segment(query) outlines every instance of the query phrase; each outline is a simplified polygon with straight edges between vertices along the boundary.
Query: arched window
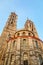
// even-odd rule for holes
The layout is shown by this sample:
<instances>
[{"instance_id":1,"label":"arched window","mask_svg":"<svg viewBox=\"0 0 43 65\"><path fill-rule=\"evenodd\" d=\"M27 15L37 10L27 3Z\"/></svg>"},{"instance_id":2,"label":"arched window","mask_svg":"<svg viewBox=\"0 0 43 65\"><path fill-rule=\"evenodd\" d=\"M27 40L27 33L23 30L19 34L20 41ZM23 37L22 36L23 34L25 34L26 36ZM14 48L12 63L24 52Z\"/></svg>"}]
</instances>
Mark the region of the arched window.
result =
<instances>
[{"instance_id":1,"label":"arched window","mask_svg":"<svg viewBox=\"0 0 43 65\"><path fill-rule=\"evenodd\" d=\"M23 32L23 35L25 35L25 32Z\"/></svg>"},{"instance_id":2,"label":"arched window","mask_svg":"<svg viewBox=\"0 0 43 65\"><path fill-rule=\"evenodd\" d=\"M34 44L34 47L38 49L38 44L37 40L33 40Z\"/></svg>"},{"instance_id":3,"label":"arched window","mask_svg":"<svg viewBox=\"0 0 43 65\"><path fill-rule=\"evenodd\" d=\"M36 41L35 40L36 48L38 48L38 42Z\"/></svg>"},{"instance_id":4,"label":"arched window","mask_svg":"<svg viewBox=\"0 0 43 65\"><path fill-rule=\"evenodd\" d=\"M23 63L23 65L28 65L28 60L24 60Z\"/></svg>"},{"instance_id":5,"label":"arched window","mask_svg":"<svg viewBox=\"0 0 43 65\"><path fill-rule=\"evenodd\" d=\"M23 46L26 47L26 39L23 39Z\"/></svg>"},{"instance_id":6,"label":"arched window","mask_svg":"<svg viewBox=\"0 0 43 65\"><path fill-rule=\"evenodd\" d=\"M28 65L28 54L26 53L24 53L23 58L23 65Z\"/></svg>"},{"instance_id":7,"label":"arched window","mask_svg":"<svg viewBox=\"0 0 43 65\"><path fill-rule=\"evenodd\" d=\"M19 34L21 33L17 33L17 36L21 35Z\"/></svg>"},{"instance_id":8,"label":"arched window","mask_svg":"<svg viewBox=\"0 0 43 65\"><path fill-rule=\"evenodd\" d=\"M27 34L30 36L30 33Z\"/></svg>"},{"instance_id":9,"label":"arched window","mask_svg":"<svg viewBox=\"0 0 43 65\"><path fill-rule=\"evenodd\" d=\"M43 65L43 60L41 55L39 54L40 65Z\"/></svg>"},{"instance_id":10,"label":"arched window","mask_svg":"<svg viewBox=\"0 0 43 65\"><path fill-rule=\"evenodd\" d=\"M23 38L23 43L22 44L24 49L28 47L28 43L26 37L24 40Z\"/></svg>"},{"instance_id":11,"label":"arched window","mask_svg":"<svg viewBox=\"0 0 43 65\"><path fill-rule=\"evenodd\" d=\"M23 43L26 43L26 39L23 39Z\"/></svg>"},{"instance_id":12,"label":"arched window","mask_svg":"<svg viewBox=\"0 0 43 65\"><path fill-rule=\"evenodd\" d=\"M15 45L15 39L13 42L13 48Z\"/></svg>"},{"instance_id":13,"label":"arched window","mask_svg":"<svg viewBox=\"0 0 43 65\"><path fill-rule=\"evenodd\" d=\"M33 32L33 27L32 30Z\"/></svg>"}]
</instances>

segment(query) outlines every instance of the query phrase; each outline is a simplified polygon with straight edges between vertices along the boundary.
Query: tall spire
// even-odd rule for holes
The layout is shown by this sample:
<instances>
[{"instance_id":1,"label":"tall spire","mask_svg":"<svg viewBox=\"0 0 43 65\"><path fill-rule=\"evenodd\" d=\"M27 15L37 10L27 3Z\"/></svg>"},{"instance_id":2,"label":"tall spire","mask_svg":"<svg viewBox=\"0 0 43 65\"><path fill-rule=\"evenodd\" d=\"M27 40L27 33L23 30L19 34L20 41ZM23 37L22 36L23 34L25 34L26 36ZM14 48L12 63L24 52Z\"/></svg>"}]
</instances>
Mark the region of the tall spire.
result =
<instances>
[{"instance_id":1,"label":"tall spire","mask_svg":"<svg viewBox=\"0 0 43 65\"><path fill-rule=\"evenodd\" d=\"M25 29L30 31L34 33L35 36L38 36L36 29L34 24L31 20L27 19L25 25Z\"/></svg>"},{"instance_id":2,"label":"tall spire","mask_svg":"<svg viewBox=\"0 0 43 65\"><path fill-rule=\"evenodd\" d=\"M17 27L17 16L15 12L11 12L11 13L6 23L6 27L5 25L2 35L4 36L5 35L9 35L9 33L12 35L14 35L15 31L16 33Z\"/></svg>"},{"instance_id":3,"label":"tall spire","mask_svg":"<svg viewBox=\"0 0 43 65\"><path fill-rule=\"evenodd\" d=\"M31 20L27 19L25 25L25 29L26 29L31 31L32 25L33 22Z\"/></svg>"}]
</instances>

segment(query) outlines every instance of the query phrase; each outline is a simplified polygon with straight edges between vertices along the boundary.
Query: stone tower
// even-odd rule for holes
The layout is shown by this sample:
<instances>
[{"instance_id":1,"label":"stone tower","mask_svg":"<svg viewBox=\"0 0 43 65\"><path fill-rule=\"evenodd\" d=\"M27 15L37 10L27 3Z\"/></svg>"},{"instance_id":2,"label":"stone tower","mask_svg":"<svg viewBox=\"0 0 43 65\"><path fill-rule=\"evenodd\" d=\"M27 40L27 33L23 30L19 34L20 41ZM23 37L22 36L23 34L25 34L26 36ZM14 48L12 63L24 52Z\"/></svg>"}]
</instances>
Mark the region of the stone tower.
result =
<instances>
[{"instance_id":1,"label":"stone tower","mask_svg":"<svg viewBox=\"0 0 43 65\"><path fill-rule=\"evenodd\" d=\"M23 29L19 30L16 29L16 25L15 24L17 23L14 21L14 22L9 22L9 19L5 28L5 31L7 27L7 31L9 31L10 32L10 37L9 37L6 39L7 44L5 52L3 55L2 59L1 59L2 60L2 64L1 65L43 65L43 41L39 39L39 37L37 31L34 24L31 20L26 20L26 22ZM12 14L13 17L13 14ZM11 18L12 19L12 17ZM8 23L9 22L9 24ZM10 25L8 26L8 25ZM16 18L15 18L16 19ZM15 22L15 23L14 23ZM11 26L10 26L11 25Z\"/></svg>"},{"instance_id":2,"label":"stone tower","mask_svg":"<svg viewBox=\"0 0 43 65\"><path fill-rule=\"evenodd\" d=\"M8 34L8 36L11 35L12 37L12 34L13 36L17 29L16 26L17 28L17 15L16 14L12 12L7 21L3 31L2 34L2 36L7 37Z\"/></svg>"},{"instance_id":3,"label":"stone tower","mask_svg":"<svg viewBox=\"0 0 43 65\"><path fill-rule=\"evenodd\" d=\"M12 12L9 17L4 28L2 33L0 37L0 50L1 54L0 52L0 58L4 56L3 55L5 52L7 45L6 39L10 39L11 36L13 36L17 29L16 26L17 28L17 15L16 14Z\"/></svg>"}]
</instances>

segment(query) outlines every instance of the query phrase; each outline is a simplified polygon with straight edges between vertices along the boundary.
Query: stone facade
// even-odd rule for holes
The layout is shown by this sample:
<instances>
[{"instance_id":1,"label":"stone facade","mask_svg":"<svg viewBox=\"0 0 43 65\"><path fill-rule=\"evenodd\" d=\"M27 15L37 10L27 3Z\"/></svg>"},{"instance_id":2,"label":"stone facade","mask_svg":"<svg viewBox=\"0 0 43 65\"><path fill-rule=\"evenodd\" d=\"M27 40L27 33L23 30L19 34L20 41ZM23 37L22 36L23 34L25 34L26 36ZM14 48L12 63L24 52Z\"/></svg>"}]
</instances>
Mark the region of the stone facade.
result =
<instances>
[{"instance_id":1,"label":"stone facade","mask_svg":"<svg viewBox=\"0 0 43 65\"><path fill-rule=\"evenodd\" d=\"M11 15L9 17L5 27L4 28L2 33L0 37L0 65L43 65L43 41L39 39L39 37L36 29L34 23L30 20L26 20L26 22L23 29L19 30L17 30L17 15L15 13L11 13Z\"/></svg>"}]
</instances>

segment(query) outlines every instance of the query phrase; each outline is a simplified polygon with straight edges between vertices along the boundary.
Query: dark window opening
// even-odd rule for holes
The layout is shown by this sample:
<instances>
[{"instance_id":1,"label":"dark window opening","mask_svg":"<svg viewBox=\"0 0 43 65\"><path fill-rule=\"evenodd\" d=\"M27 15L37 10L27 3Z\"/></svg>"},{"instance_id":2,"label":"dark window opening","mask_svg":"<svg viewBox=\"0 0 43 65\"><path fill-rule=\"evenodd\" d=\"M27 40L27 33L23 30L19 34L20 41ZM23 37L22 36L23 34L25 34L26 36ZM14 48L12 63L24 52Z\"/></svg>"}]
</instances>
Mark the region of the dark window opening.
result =
<instances>
[{"instance_id":1,"label":"dark window opening","mask_svg":"<svg viewBox=\"0 0 43 65\"><path fill-rule=\"evenodd\" d=\"M10 23L13 24L13 22Z\"/></svg>"},{"instance_id":2,"label":"dark window opening","mask_svg":"<svg viewBox=\"0 0 43 65\"><path fill-rule=\"evenodd\" d=\"M26 39L23 39L23 43L26 43Z\"/></svg>"},{"instance_id":3,"label":"dark window opening","mask_svg":"<svg viewBox=\"0 0 43 65\"><path fill-rule=\"evenodd\" d=\"M24 60L23 63L23 65L28 65L28 60Z\"/></svg>"},{"instance_id":4,"label":"dark window opening","mask_svg":"<svg viewBox=\"0 0 43 65\"><path fill-rule=\"evenodd\" d=\"M19 36L20 34L21 33L16 34Z\"/></svg>"},{"instance_id":5,"label":"dark window opening","mask_svg":"<svg viewBox=\"0 0 43 65\"><path fill-rule=\"evenodd\" d=\"M25 32L23 32L23 35L25 35Z\"/></svg>"},{"instance_id":6,"label":"dark window opening","mask_svg":"<svg viewBox=\"0 0 43 65\"><path fill-rule=\"evenodd\" d=\"M33 27L32 30L33 32Z\"/></svg>"},{"instance_id":7,"label":"dark window opening","mask_svg":"<svg viewBox=\"0 0 43 65\"><path fill-rule=\"evenodd\" d=\"M43 65L43 62L40 64Z\"/></svg>"},{"instance_id":8,"label":"dark window opening","mask_svg":"<svg viewBox=\"0 0 43 65\"><path fill-rule=\"evenodd\" d=\"M23 41L26 41L26 39L23 39Z\"/></svg>"},{"instance_id":9,"label":"dark window opening","mask_svg":"<svg viewBox=\"0 0 43 65\"><path fill-rule=\"evenodd\" d=\"M38 44L37 41L35 41L36 45L37 49L38 48Z\"/></svg>"},{"instance_id":10,"label":"dark window opening","mask_svg":"<svg viewBox=\"0 0 43 65\"><path fill-rule=\"evenodd\" d=\"M40 65L43 65L43 60L41 55L39 54Z\"/></svg>"},{"instance_id":11,"label":"dark window opening","mask_svg":"<svg viewBox=\"0 0 43 65\"><path fill-rule=\"evenodd\" d=\"M13 46L14 48L15 45L15 41L14 39Z\"/></svg>"},{"instance_id":12,"label":"dark window opening","mask_svg":"<svg viewBox=\"0 0 43 65\"><path fill-rule=\"evenodd\" d=\"M30 33L27 34L30 36Z\"/></svg>"}]
</instances>

